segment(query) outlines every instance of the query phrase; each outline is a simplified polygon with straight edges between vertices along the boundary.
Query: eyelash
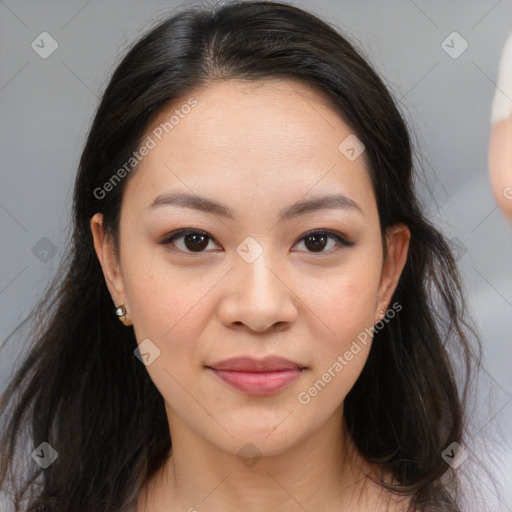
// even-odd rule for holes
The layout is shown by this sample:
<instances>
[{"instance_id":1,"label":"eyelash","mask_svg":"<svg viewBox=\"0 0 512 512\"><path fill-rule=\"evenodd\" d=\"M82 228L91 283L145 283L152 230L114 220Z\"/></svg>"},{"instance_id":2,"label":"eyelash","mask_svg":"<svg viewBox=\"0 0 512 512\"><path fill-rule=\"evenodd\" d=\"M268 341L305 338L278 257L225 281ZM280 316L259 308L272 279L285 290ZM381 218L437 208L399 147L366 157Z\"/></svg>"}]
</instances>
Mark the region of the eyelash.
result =
<instances>
[{"instance_id":1,"label":"eyelash","mask_svg":"<svg viewBox=\"0 0 512 512\"><path fill-rule=\"evenodd\" d=\"M349 247L354 245L354 242L349 241L340 234L334 231L325 229L315 230L309 231L303 235L297 241L297 243L313 236L320 236L324 235L337 241L339 245L335 248L328 251L321 251L317 252L311 251L305 251L311 254L329 254L337 251L341 249L341 246ZM170 246L175 240L191 234L204 235L216 243L214 239L206 232L198 229L184 228L186 229L181 229L169 234L159 243L165 246ZM185 251L181 249L169 249L174 252L181 252L190 255L199 255L210 251L199 251L195 252L191 251Z\"/></svg>"}]
</instances>

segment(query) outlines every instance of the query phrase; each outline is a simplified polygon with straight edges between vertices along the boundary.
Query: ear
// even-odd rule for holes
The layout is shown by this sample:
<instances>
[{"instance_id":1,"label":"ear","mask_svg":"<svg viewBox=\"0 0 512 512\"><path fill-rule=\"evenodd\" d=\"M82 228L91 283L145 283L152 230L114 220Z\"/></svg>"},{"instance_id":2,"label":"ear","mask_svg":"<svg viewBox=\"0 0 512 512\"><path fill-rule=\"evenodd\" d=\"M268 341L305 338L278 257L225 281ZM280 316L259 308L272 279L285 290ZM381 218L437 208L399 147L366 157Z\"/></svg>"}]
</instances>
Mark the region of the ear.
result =
<instances>
[{"instance_id":1,"label":"ear","mask_svg":"<svg viewBox=\"0 0 512 512\"><path fill-rule=\"evenodd\" d=\"M399 223L389 227L386 234L387 248L387 252L385 260L383 264L379 286L378 300L375 323L383 318L391 300L406 262L411 234L409 228L403 224Z\"/></svg>"},{"instance_id":2,"label":"ear","mask_svg":"<svg viewBox=\"0 0 512 512\"><path fill-rule=\"evenodd\" d=\"M129 307L126 296L124 280L120 269L120 265L112 243L109 237L105 234L103 223L103 214L97 213L90 219L90 225L94 242L95 251L101 266L106 283L115 306L124 305L127 311L126 316L120 318L124 325L131 325L129 318Z\"/></svg>"}]
</instances>

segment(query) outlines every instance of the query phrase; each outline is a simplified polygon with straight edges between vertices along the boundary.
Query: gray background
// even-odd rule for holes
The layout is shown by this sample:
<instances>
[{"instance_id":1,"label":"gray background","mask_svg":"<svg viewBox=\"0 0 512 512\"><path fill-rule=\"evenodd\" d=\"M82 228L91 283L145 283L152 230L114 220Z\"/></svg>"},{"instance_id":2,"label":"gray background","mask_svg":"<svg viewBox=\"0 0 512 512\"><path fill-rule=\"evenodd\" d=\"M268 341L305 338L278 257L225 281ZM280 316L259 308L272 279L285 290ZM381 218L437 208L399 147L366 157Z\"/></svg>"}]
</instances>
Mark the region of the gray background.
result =
<instances>
[{"instance_id":1,"label":"gray background","mask_svg":"<svg viewBox=\"0 0 512 512\"><path fill-rule=\"evenodd\" d=\"M487 154L490 112L501 48L512 26L512 0L434 1L414 0L320 0L295 2L338 26L359 47L389 85L416 137L421 162L426 172L422 191L430 190L433 196L422 194L433 221L455 242L472 313L480 328L484 346L485 370L479 382L479 402L472 414L474 433L467 461L459 469L465 473L479 472L475 463L480 460L492 465L493 476L483 482L489 504L474 510L512 511L512 336L512 229L495 204L488 178ZM0 162L1 166L0 223L2 262L0 270L0 323L2 341L29 312L44 286L56 271L65 246L74 177L87 130L100 94L123 51L157 18L188 2L160 1L42 1L0 0ZM0 386L4 386L24 346L19 340L0 353ZM452 58L443 50L442 41L456 30L470 46L459 58ZM45 30L59 43L56 52L43 60L30 45ZM494 479L502 488L491 487Z\"/></svg>"}]
</instances>

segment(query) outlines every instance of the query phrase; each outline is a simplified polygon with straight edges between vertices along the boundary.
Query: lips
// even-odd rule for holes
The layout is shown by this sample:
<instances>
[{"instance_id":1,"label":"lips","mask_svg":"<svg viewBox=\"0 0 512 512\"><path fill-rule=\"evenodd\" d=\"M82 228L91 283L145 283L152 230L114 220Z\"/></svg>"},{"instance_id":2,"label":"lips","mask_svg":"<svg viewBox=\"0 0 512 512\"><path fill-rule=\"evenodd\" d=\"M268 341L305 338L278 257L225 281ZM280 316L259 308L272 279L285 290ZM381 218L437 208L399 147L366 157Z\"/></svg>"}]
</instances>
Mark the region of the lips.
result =
<instances>
[{"instance_id":1,"label":"lips","mask_svg":"<svg viewBox=\"0 0 512 512\"><path fill-rule=\"evenodd\" d=\"M268 372L299 369L303 367L299 364L278 356L269 356L260 360L249 357L240 357L232 358L212 364L208 367L218 370L236 371L245 372Z\"/></svg>"},{"instance_id":2,"label":"lips","mask_svg":"<svg viewBox=\"0 0 512 512\"><path fill-rule=\"evenodd\" d=\"M229 359L215 363L206 367L211 371L221 380L232 387L247 394L258 395L266 395L274 393L283 389L292 383L303 371L304 367L298 363L276 356L269 356L260 360L249 357L239 357Z\"/></svg>"}]
</instances>

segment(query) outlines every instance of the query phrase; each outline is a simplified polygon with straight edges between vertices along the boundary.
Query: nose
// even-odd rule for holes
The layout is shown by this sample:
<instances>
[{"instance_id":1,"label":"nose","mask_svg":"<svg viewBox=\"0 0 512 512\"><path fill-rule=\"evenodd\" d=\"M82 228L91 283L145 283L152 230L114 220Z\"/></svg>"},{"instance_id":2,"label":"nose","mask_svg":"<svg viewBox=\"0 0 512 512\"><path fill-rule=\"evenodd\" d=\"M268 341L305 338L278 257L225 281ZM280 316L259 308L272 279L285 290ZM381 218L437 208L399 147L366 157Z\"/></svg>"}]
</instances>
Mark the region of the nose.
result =
<instances>
[{"instance_id":1,"label":"nose","mask_svg":"<svg viewBox=\"0 0 512 512\"><path fill-rule=\"evenodd\" d=\"M235 263L236 268L230 274L230 281L225 294L218 309L218 313L222 323L228 327L244 327L256 332L265 332L269 330L283 330L297 320L299 299L293 290L293 286L282 267L264 256L265 252L252 263L248 263L242 259Z\"/></svg>"}]
</instances>

